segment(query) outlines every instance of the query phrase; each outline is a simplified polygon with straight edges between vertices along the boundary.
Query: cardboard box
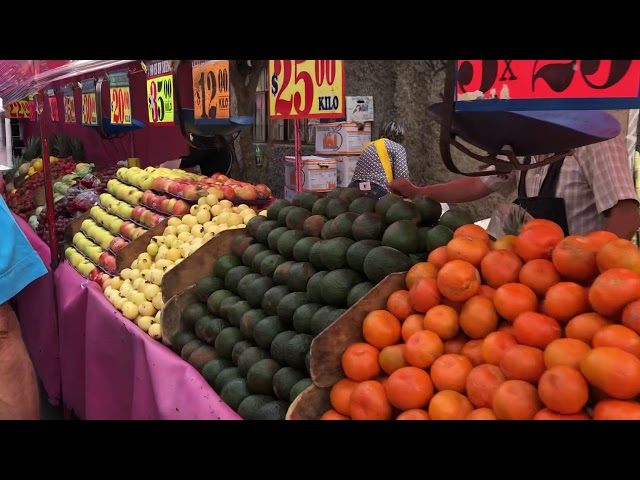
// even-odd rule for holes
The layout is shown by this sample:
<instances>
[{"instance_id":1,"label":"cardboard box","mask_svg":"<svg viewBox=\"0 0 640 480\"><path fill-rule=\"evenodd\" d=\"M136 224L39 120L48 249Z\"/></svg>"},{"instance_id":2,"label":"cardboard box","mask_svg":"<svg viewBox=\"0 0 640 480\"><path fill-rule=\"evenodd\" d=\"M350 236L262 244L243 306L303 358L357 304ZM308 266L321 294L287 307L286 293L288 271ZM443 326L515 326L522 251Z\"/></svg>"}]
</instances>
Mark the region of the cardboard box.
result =
<instances>
[{"instance_id":1,"label":"cardboard box","mask_svg":"<svg viewBox=\"0 0 640 480\"><path fill-rule=\"evenodd\" d=\"M345 122L340 123L322 124L315 126L316 134L315 153L318 155L359 155L364 145L371 141L371 123L364 123L364 130L358 130L357 123Z\"/></svg>"},{"instance_id":2,"label":"cardboard box","mask_svg":"<svg viewBox=\"0 0 640 480\"><path fill-rule=\"evenodd\" d=\"M303 180L302 191L317 192L331 191L337 187L337 163L334 158L330 158L315 156L302 156L302 174ZM291 156L285 156L285 186L295 191L296 187L296 178L295 157Z\"/></svg>"},{"instance_id":3,"label":"cardboard box","mask_svg":"<svg viewBox=\"0 0 640 480\"><path fill-rule=\"evenodd\" d=\"M285 186L284 191L284 199L290 201L288 202L293 202L297 194L296 190Z\"/></svg>"},{"instance_id":4,"label":"cardboard box","mask_svg":"<svg viewBox=\"0 0 640 480\"><path fill-rule=\"evenodd\" d=\"M360 157L356 155L357 156L339 156L335 157L337 164L337 185L341 187L347 187L351 181L353 177L355 170L357 162Z\"/></svg>"}]
</instances>

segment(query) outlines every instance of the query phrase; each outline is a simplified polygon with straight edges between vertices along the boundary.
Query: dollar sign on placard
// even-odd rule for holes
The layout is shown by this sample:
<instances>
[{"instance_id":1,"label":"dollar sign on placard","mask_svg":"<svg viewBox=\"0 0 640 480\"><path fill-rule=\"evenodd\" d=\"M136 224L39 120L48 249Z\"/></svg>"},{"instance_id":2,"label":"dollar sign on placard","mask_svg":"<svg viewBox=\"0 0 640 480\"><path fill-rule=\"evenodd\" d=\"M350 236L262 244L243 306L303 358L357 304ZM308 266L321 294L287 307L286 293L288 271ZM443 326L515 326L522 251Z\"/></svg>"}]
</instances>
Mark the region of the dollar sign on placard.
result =
<instances>
[{"instance_id":1,"label":"dollar sign on placard","mask_svg":"<svg viewBox=\"0 0 640 480\"><path fill-rule=\"evenodd\" d=\"M277 94L279 87L277 76L275 73L272 77L271 82L272 87L271 90L273 95Z\"/></svg>"}]
</instances>

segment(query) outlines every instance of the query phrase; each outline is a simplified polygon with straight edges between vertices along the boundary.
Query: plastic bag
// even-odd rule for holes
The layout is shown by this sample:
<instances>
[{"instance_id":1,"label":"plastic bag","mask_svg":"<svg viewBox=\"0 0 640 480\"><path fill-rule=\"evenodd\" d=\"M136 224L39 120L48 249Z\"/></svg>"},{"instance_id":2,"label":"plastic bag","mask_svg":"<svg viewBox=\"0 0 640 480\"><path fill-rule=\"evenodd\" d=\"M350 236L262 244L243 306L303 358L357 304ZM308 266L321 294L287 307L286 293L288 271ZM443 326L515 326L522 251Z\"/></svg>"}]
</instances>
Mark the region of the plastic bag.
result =
<instances>
[{"instance_id":1,"label":"plastic bag","mask_svg":"<svg viewBox=\"0 0 640 480\"><path fill-rule=\"evenodd\" d=\"M80 179L80 184L86 188L91 189L97 188L101 185L100 179L93 174L90 173L84 176L83 176L81 180Z\"/></svg>"},{"instance_id":2,"label":"plastic bag","mask_svg":"<svg viewBox=\"0 0 640 480\"><path fill-rule=\"evenodd\" d=\"M86 191L86 189L80 186L74 186L69 188L68 188L66 192L65 191L64 202L66 206L70 205L73 200L74 200L76 196Z\"/></svg>"},{"instance_id":3,"label":"plastic bag","mask_svg":"<svg viewBox=\"0 0 640 480\"><path fill-rule=\"evenodd\" d=\"M487 228L487 233L494 238L497 239L505 235L518 235L524 223L534 218L528 212L518 205L514 203L502 203L497 205Z\"/></svg>"},{"instance_id":4,"label":"plastic bag","mask_svg":"<svg viewBox=\"0 0 640 480\"><path fill-rule=\"evenodd\" d=\"M83 192L79 194L67 205L67 209L72 212L85 212L90 209L94 206L99 204L99 197L100 193L94 189L90 189Z\"/></svg>"}]
</instances>

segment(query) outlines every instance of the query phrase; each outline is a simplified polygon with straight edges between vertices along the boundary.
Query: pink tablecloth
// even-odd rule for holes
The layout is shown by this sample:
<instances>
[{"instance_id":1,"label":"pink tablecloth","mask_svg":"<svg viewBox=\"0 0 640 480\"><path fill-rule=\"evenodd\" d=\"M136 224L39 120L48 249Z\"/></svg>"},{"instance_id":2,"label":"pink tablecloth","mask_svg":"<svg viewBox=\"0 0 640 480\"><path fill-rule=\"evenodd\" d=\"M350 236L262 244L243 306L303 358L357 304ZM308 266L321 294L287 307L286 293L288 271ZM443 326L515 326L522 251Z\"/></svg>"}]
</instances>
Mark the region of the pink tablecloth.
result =
<instances>
[{"instance_id":1,"label":"pink tablecloth","mask_svg":"<svg viewBox=\"0 0 640 480\"><path fill-rule=\"evenodd\" d=\"M28 224L18 216L14 215L16 221L46 266L48 271L46 275L31 283L16 296L16 300L23 338L37 373L48 396L49 401L54 405L58 405L60 401L61 389L61 373L58 334L58 321L55 298L53 274L50 267L51 259L49 246L42 241Z\"/></svg>"},{"instance_id":2,"label":"pink tablecloth","mask_svg":"<svg viewBox=\"0 0 640 480\"><path fill-rule=\"evenodd\" d=\"M97 284L86 281L66 262L56 270L55 278L58 294L63 395L65 403L81 418L92 419L181 419L185 420L208 419L239 419L236 413L225 404L196 370L161 343L153 339L124 317L107 301Z\"/></svg>"}]
</instances>

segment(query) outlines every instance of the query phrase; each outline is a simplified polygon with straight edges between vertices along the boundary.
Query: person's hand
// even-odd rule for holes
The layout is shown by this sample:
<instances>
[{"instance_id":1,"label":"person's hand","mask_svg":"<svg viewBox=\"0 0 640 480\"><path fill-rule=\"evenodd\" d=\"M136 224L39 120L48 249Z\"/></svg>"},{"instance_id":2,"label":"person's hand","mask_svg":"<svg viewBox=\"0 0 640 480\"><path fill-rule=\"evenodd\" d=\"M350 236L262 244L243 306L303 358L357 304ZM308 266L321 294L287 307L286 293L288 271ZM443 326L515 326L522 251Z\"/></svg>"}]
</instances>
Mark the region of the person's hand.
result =
<instances>
[{"instance_id":1,"label":"person's hand","mask_svg":"<svg viewBox=\"0 0 640 480\"><path fill-rule=\"evenodd\" d=\"M412 183L408 180L404 178L398 178L389 183L388 186L392 192L402 196L406 198L412 198L416 196L418 192L418 188Z\"/></svg>"}]
</instances>

